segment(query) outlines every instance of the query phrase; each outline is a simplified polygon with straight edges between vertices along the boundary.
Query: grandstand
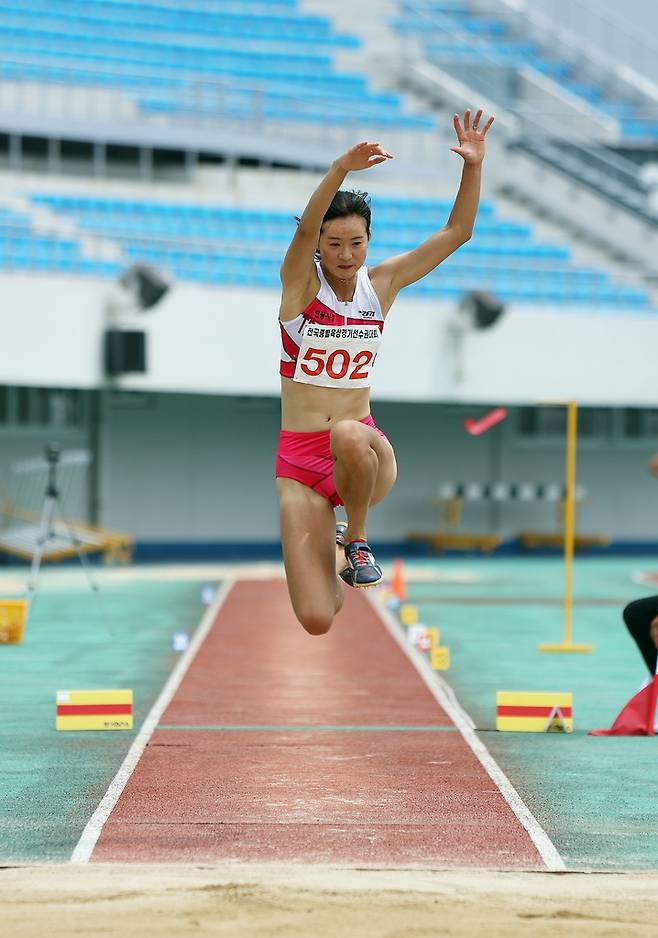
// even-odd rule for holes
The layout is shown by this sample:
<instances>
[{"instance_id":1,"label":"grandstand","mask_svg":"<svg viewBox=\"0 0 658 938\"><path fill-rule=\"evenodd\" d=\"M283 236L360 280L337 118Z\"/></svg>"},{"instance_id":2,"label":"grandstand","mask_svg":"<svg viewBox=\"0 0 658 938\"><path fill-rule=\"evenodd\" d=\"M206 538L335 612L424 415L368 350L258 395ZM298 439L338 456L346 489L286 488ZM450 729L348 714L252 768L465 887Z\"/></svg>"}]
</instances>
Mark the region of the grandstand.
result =
<instances>
[{"instance_id":1,"label":"grandstand","mask_svg":"<svg viewBox=\"0 0 658 938\"><path fill-rule=\"evenodd\" d=\"M651 147L658 138L658 101L644 92L641 84L621 89L611 59L606 63L603 56L583 58L579 48L568 42L558 47L555 42L556 26L536 11L527 17L518 17L518 7L506 2L469 4L468 0L424 0L402 0L399 14L391 23L401 35L415 37L421 42L428 59L453 72L474 76L482 94L490 91L492 84L510 99L523 100L519 87L521 74L526 82L550 83L556 96L560 95L566 105L571 97L574 108L586 109L614 122L620 143L643 143Z\"/></svg>"},{"instance_id":2,"label":"grandstand","mask_svg":"<svg viewBox=\"0 0 658 938\"><path fill-rule=\"evenodd\" d=\"M0 33L11 46L11 54L2 58L0 99L5 110L13 114L13 126L31 134L49 123L53 131L65 121L70 139L122 145L154 145L179 149L179 137L170 133L173 126L185 127L185 143L180 149L255 156L267 140L270 152L285 158L291 154L290 142L306 143L305 165L323 165L317 143L327 125L334 125L337 133L358 134L364 126L397 132L401 139L430 131L437 125L432 115L405 111L401 94L373 89L364 73L339 67L340 50L359 48L359 37L336 32L327 16L305 15L297 2L262 3L257 0L240 0L236 3L195 3L180 9L176 4L119 2L107 0L83 4L70 0L54 8L37 0L23 4L3 4L0 14ZM281 139L284 127L287 141Z\"/></svg>"},{"instance_id":3,"label":"grandstand","mask_svg":"<svg viewBox=\"0 0 658 938\"><path fill-rule=\"evenodd\" d=\"M0 221L6 232L5 249L0 262L10 267L117 276L125 264L138 261L151 263L183 281L278 288L278 267L291 235L294 215L298 207L291 205L288 212L234 206L95 198L91 196L30 193L26 196L34 207L49 209L53 226L59 221L69 222L79 236L92 235L115 247L117 261L92 261L82 255L78 245L69 239L46 238L31 232L28 217L8 212ZM634 285L614 285L605 270L573 265L569 245L537 242L530 224L497 217L493 202L481 204L474 242L443 264L441 269L409 289L408 295L456 298L485 281L503 301L529 300L541 303L560 301L653 312L648 292ZM373 265L390 255L408 250L430 235L439 220L449 215L450 202L379 196L372 201L378 228L386 233L377 237L369 253Z\"/></svg>"},{"instance_id":4,"label":"grandstand","mask_svg":"<svg viewBox=\"0 0 658 938\"><path fill-rule=\"evenodd\" d=\"M437 431L397 486L401 498L372 522L394 542L424 524L444 458L449 478L468 477L472 451L457 432L458 416L490 403L511 405L513 418L500 433L504 454L528 453L520 429L521 409L533 402L571 397L610 415L598 443L613 462L653 443L626 435L627 415L654 407L652 347L658 334L657 235L650 183L640 168L655 160L652 84L626 67L622 76L610 50L587 48L567 30L556 53L554 27L539 3L520 17L512 0L361 3L242 0L65 1L55 6L30 1L0 3L0 31L12 50L3 58L0 94L0 270L10 324L2 358L4 466L31 455L56 429L77 445L99 450L74 510L79 520L132 531L143 544L275 543L276 526L267 466L276 425L278 268L298 214L327 160L358 138L377 135L396 155L391 164L348 181L372 192L373 224L370 264L412 247L446 222L459 171L450 151L451 112L482 101L498 118L488 151L483 197L472 241L398 299L378 364L374 401L412 447L428 412ZM168 518L140 507L137 492L157 466L163 495L189 478L190 467L168 463L165 428L173 426L204 468L218 457L209 437L216 411L227 436L257 455L253 516L246 524L233 507L246 479L224 479L226 502L215 491L213 471L196 470L196 496L170 506ZM122 274L136 263L149 264L173 284L163 301L147 313L111 313L111 295ZM627 499L624 520L598 499L585 508L590 525L628 541L654 536L642 504L645 481ZM146 371L106 375L100 350L109 325L145 335ZM30 394L56 395L62 388L82 395L77 421L58 428L31 416ZM485 290L505 307L501 320L491 329L466 329L457 312L465 294ZM129 497L124 490L127 447L150 426L151 445L132 466L136 486ZM252 324L249 376L230 350L246 309ZM503 541L519 526L541 526L541 507L526 507L528 517L501 522ZM527 458L560 467L558 438ZM590 492L606 486L605 461L591 467ZM248 438L247 425L264 431L258 442ZM451 441L449 458L437 441ZM103 433L94 426L101 407Z\"/></svg>"}]
</instances>

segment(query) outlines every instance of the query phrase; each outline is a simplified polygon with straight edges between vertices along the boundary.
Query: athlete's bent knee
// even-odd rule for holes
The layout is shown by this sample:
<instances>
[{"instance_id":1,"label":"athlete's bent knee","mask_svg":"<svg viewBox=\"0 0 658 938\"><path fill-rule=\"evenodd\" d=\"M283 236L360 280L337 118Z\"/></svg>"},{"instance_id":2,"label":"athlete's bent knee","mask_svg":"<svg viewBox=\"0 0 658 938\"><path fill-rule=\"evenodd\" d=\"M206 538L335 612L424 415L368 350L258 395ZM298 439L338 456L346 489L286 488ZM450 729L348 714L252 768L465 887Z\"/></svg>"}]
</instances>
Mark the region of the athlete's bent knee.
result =
<instances>
[{"instance_id":1,"label":"athlete's bent knee","mask_svg":"<svg viewBox=\"0 0 658 938\"><path fill-rule=\"evenodd\" d=\"M344 420L337 423L331 431L331 444L334 454L344 460L352 460L359 462L370 448L370 443L359 422L351 420Z\"/></svg>"},{"instance_id":2,"label":"athlete's bent knee","mask_svg":"<svg viewBox=\"0 0 658 938\"><path fill-rule=\"evenodd\" d=\"M322 635L327 633L331 627L335 614L335 609L333 609L331 603L313 602L311 597L302 597L302 601L293 602L293 606L296 617L306 632L312 635Z\"/></svg>"},{"instance_id":3,"label":"athlete's bent knee","mask_svg":"<svg viewBox=\"0 0 658 938\"><path fill-rule=\"evenodd\" d=\"M317 636L325 634L330 630L333 620L333 616L329 617L315 613L308 613L304 614L297 614L297 617L305 631L311 635Z\"/></svg>"}]
</instances>

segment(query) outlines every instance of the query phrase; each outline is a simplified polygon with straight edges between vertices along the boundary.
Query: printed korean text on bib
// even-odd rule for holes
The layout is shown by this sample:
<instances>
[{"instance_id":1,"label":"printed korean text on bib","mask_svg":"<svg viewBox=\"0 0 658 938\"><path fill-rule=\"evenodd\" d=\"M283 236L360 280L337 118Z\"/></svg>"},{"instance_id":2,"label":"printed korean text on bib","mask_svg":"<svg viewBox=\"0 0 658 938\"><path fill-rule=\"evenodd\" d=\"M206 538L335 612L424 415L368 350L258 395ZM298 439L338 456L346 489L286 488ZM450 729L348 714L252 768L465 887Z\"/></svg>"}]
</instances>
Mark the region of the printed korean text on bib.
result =
<instances>
[{"instance_id":1,"label":"printed korean text on bib","mask_svg":"<svg viewBox=\"0 0 658 938\"><path fill-rule=\"evenodd\" d=\"M365 388L370 386L370 372L381 343L381 334L378 326L326 326L308 323L304 331L293 379L298 382L328 387L347 388Z\"/></svg>"}]
</instances>

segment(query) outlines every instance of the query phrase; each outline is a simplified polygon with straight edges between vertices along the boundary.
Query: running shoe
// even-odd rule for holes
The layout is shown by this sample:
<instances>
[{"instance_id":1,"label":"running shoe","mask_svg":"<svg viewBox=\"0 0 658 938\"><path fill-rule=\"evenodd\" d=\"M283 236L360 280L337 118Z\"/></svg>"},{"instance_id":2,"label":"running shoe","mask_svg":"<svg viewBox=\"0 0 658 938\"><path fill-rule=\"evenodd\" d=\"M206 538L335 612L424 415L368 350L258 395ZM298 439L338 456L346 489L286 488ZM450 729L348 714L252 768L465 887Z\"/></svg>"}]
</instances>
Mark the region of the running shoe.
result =
<instances>
[{"instance_id":1,"label":"running shoe","mask_svg":"<svg viewBox=\"0 0 658 938\"><path fill-rule=\"evenodd\" d=\"M381 568L377 563L370 547L365 541L353 541L345 546L345 555L348 562L348 571L350 575L351 585L357 588L366 588L376 585L382 581L383 575Z\"/></svg>"},{"instance_id":2,"label":"running shoe","mask_svg":"<svg viewBox=\"0 0 658 938\"><path fill-rule=\"evenodd\" d=\"M346 521L338 521L336 524L336 545L344 549L345 545L345 536L348 525ZM352 571L349 565L338 573L339 577L349 586L353 587Z\"/></svg>"},{"instance_id":3,"label":"running shoe","mask_svg":"<svg viewBox=\"0 0 658 938\"><path fill-rule=\"evenodd\" d=\"M353 573L351 567L347 567L338 573L338 576L349 586L354 587L355 585L353 578Z\"/></svg>"},{"instance_id":4,"label":"running shoe","mask_svg":"<svg viewBox=\"0 0 658 938\"><path fill-rule=\"evenodd\" d=\"M336 524L336 529L335 533L336 539L336 544L342 547L346 546L345 545L345 535L349 524L345 521L337 521Z\"/></svg>"}]
</instances>

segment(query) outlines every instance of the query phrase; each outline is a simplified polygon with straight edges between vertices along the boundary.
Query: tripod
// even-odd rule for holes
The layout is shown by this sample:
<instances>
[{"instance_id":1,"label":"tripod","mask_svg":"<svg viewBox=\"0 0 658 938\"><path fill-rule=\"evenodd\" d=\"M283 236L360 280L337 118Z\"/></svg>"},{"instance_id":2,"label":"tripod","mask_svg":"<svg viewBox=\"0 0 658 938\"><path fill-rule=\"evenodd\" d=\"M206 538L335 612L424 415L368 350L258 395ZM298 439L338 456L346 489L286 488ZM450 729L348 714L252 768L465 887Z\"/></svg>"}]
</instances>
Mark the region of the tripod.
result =
<instances>
[{"instance_id":1,"label":"tripod","mask_svg":"<svg viewBox=\"0 0 658 938\"><path fill-rule=\"evenodd\" d=\"M44 553L49 543L61 537L55 530L54 524L56 507L60 507L60 517L67 530L70 542L74 547L90 587L94 592L98 591L98 586L91 574L89 562L73 529L61 512L60 493L57 484L57 469L61 453L59 445L51 442L45 449L45 458L48 465L48 479L41 514L38 533L33 554L27 590L31 599L35 591L38 575Z\"/></svg>"}]
</instances>

